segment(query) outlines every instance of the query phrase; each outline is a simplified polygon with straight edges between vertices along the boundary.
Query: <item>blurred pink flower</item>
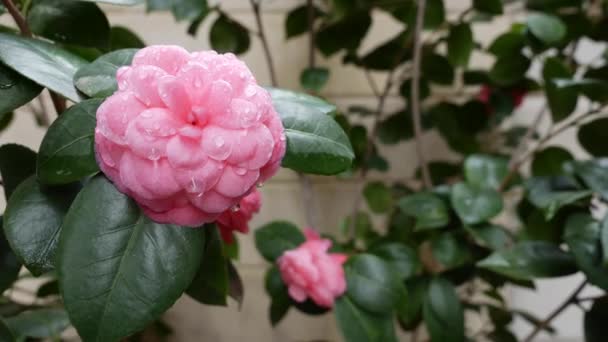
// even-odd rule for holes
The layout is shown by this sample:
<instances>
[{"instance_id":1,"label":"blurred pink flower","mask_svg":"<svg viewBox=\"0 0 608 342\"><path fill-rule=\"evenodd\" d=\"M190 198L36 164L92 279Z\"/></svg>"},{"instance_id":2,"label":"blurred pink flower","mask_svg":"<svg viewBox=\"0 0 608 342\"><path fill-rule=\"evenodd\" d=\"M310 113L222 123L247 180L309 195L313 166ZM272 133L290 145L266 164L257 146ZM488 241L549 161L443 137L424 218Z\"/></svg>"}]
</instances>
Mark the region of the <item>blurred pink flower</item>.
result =
<instances>
[{"instance_id":1,"label":"blurred pink flower","mask_svg":"<svg viewBox=\"0 0 608 342\"><path fill-rule=\"evenodd\" d=\"M119 190L133 198L152 220L194 227L215 220L221 214L238 204L258 183L263 182L276 173L285 152L285 138L281 121L273 107L269 93L258 85L247 66L231 54L221 54L211 51L189 53L179 46L153 46L140 50L134 57L131 66L122 67L117 72L118 91L106 100L98 109L95 142L97 157L100 168Z\"/></svg>"},{"instance_id":2,"label":"blurred pink flower","mask_svg":"<svg viewBox=\"0 0 608 342\"><path fill-rule=\"evenodd\" d=\"M250 194L242 198L238 206L238 210L229 210L223 213L218 217L216 222L220 231L223 241L229 244L233 242L233 231L238 231L242 233L246 233L250 230L248 224L255 213L259 212L261 205L261 195L255 188Z\"/></svg>"},{"instance_id":3,"label":"blurred pink flower","mask_svg":"<svg viewBox=\"0 0 608 342\"><path fill-rule=\"evenodd\" d=\"M347 255L335 253L328 253L332 243L327 239L322 239L313 229L305 229L307 241L295 249L287 251L278 259L278 263L282 278L288 288L289 295L297 302L304 302L309 296L317 305L328 308L333 307L334 300L346 291L346 283L343 265L347 259Z\"/></svg>"}]
</instances>

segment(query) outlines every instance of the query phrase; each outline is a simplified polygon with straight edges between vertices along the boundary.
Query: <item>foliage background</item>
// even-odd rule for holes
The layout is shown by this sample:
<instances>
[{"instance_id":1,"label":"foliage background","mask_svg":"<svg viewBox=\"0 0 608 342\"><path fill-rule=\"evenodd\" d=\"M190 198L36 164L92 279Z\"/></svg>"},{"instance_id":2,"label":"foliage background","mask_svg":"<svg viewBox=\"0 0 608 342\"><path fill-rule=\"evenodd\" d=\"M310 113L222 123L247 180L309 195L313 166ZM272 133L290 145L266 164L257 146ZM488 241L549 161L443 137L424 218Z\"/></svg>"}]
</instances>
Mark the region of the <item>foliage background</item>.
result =
<instances>
[{"instance_id":1,"label":"foliage background","mask_svg":"<svg viewBox=\"0 0 608 342\"><path fill-rule=\"evenodd\" d=\"M247 292L241 313L234 308L203 307L186 298L182 300L167 314L167 321L175 327L175 340L210 339L232 341L241 338L260 340L336 339L339 334L335 328L332 315L321 318L306 316L292 310L286 320L273 330L267 320L268 299L263 290L263 277L266 265L253 246L253 235L239 237L241 249L240 268ZM286 40L284 26L286 12L302 2L295 0L265 0L263 16L281 88L300 89L299 73L308 63L307 36ZM208 18L200 29L196 39L186 35L187 23L175 23L170 13L153 13L143 16L144 8L140 6L132 8L103 6L112 24L127 26L139 34L147 44L169 43L182 45L190 50L209 49L208 32L213 20ZM317 64L330 69L331 77L321 93L344 110L354 105L375 107L376 100L365 75L360 69L342 64L342 54L337 54L331 60L318 56ZM338 180L333 177L323 178L312 177L316 197L315 208L318 228L324 232L339 232L342 218L351 213L354 198L364 186L352 180ZM295 174L284 170L262 189L264 202L262 210L252 224L253 228L275 219L288 219L303 227L306 223L306 213L303 209L300 184ZM536 292L521 289L511 290L507 296L513 306L530 310L542 317L556 305L556 298L563 298L579 281L576 276L550 281L538 281ZM389 181L409 181L417 165L412 141L391 146L382 146L380 153L389 160L392 169L386 174L371 172L368 178ZM18 113L10 128L0 135L0 143L16 142L37 149L44 131L35 127L33 116ZM399 32L400 25L386 13L375 12L373 23L359 50L362 55ZM512 22L525 18L523 10L511 14L498 17L492 21L476 23L474 27L475 39L485 47L499 34L507 30ZM559 341L579 340L581 335L581 312L573 307L553 323L559 329ZM252 37L251 50L242 56L263 84L271 84L260 41ZM247 0L224 0L221 7L249 28L256 24ZM430 132L425 135L426 153L429 159L458 160L436 133ZM530 96L516 113L515 122L529 123L541 107L541 99ZM603 50L601 46L583 42L579 47L577 55L581 61L591 59ZM446 0L447 16L454 18L471 5L468 0ZM402 108L403 103L396 86L387 98L386 114ZM470 64L482 68L489 68L494 60L486 55L475 53ZM569 145L572 152L581 154L572 132L560 136L559 142ZM460 96L451 89L443 89L436 94L439 98ZM372 73L373 82L382 85L386 76L382 73ZM516 321L516 330L524 336L529 327ZM540 66L533 66L530 71L536 76L540 71ZM359 118L364 124L369 125L371 118ZM4 16L0 23L10 23L10 17ZM374 217L380 222L383 217Z\"/></svg>"}]
</instances>

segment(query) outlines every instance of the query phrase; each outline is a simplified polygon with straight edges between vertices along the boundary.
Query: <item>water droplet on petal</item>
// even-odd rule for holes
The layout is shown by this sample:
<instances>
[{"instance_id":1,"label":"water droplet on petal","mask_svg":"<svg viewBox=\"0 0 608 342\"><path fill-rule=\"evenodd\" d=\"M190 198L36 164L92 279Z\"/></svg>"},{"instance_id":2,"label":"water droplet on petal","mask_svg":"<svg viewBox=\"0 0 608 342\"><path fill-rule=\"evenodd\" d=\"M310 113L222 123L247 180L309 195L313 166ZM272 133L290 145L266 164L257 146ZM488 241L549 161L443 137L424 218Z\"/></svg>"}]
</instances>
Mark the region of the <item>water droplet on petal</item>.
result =
<instances>
[{"instance_id":1,"label":"water droplet on petal","mask_svg":"<svg viewBox=\"0 0 608 342\"><path fill-rule=\"evenodd\" d=\"M238 167L236 168L235 169L235 173L238 175L242 176L246 174L247 173L247 169L245 168Z\"/></svg>"},{"instance_id":2,"label":"water droplet on petal","mask_svg":"<svg viewBox=\"0 0 608 342\"><path fill-rule=\"evenodd\" d=\"M281 134L279 139L281 140L279 141L285 141L286 139L286 138L285 134Z\"/></svg>"},{"instance_id":3,"label":"water droplet on petal","mask_svg":"<svg viewBox=\"0 0 608 342\"><path fill-rule=\"evenodd\" d=\"M247 97L251 97L255 95L256 95L257 91L257 87L254 85L249 84L245 89L244 92Z\"/></svg>"},{"instance_id":4,"label":"water droplet on petal","mask_svg":"<svg viewBox=\"0 0 608 342\"><path fill-rule=\"evenodd\" d=\"M196 193L200 191L200 188L198 182L193 178L191 178L191 180L189 184L188 183L187 191L191 193Z\"/></svg>"},{"instance_id":5,"label":"water droplet on petal","mask_svg":"<svg viewBox=\"0 0 608 342\"><path fill-rule=\"evenodd\" d=\"M216 136L214 139L214 143L216 147L220 148L225 145L225 143L224 139L220 136Z\"/></svg>"},{"instance_id":6,"label":"water droplet on petal","mask_svg":"<svg viewBox=\"0 0 608 342\"><path fill-rule=\"evenodd\" d=\"M264 185L264 183L262 182L258 182L256 185L257 188L262 188Z\"/></svg>"},{"instance_id":7,"label":"water droplet on petal","mask_svg":"<svg viewBox=\"0 0 608 342\"><path fill-rule=\"evenodd\" d=\"M233 206L232 205L231 210L233 212L238 212L240 209L240 204L237 204Z\"/></svg>"},{"instance_id":8,"label":"water droplet on petal","mask_svg":"<svg viewBox=\"0 0 608 342\"><path fill-rule=\"evenodd\" d=\"M148 159L155 161L158 161L156 160L160 159L160 153L157 148L152 147L150 150L150 152L148 155Z\"/></svg>"}]
</instances>

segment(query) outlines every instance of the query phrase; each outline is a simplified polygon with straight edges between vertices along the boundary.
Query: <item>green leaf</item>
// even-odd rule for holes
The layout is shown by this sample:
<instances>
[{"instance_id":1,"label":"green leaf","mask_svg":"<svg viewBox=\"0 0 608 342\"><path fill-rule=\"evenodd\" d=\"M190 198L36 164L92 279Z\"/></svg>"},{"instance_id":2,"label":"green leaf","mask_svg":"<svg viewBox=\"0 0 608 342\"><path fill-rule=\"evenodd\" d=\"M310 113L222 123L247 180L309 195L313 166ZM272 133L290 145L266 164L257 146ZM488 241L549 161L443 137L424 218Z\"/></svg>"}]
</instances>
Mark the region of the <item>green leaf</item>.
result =
<instances>
[{"instance_id":1,"label":"green leaf","mask_svg":"<svg viewBox=\"0 0 608 342\"><path fill-rule=\"evenodd\" d=\"M602 226L608 225L606 217L602 223L596 221L588 214L577 213L570 216L566 221L564 235L564 240L568 246L578 266L587 277L588 281L592 284L606 290L608 289L608 275L605 270L601 247L601 234Z\"/></svg>"},{"instance_id":2,"label":"green leaf","mask_svg":"<svg viewBox=\"0 0 608 342\"><path fill-rule=\"evenodd\" d=\"M71 324L65 310L54 308L44 308L35 310L23 312L16 316L5 319L6 324L13 333L18 341L27 339L25 338L48 339L58 340L62 332Z\"/></svg>"},{"instance_id":3,"label":"green leaf","mask_svg":"<svg viewBox=\"0 0 608 342\"><path fill-rule=\"evenodd\" d=\"M430 282L423 305L423 312L424 320L432 340L434 341L457 342L465 342L464 321L464 312L454 287L450 282L442 278L434 278Z\"/></svg>"},{"instance_id":4,"label":"green leaf","mask_svg":"<svg viewBox=\"0 0 608 342\"><path fill-rule=\"evenodd\" d=\"M451 27L447 40L447 45L448 59L452 65L466 67L469 63L471 55L475 46L473 35L470 25L465 23L462 23Z\"/></svg>"},{"instance_id":5,"label":"green leaf","mask_svg":"<svg viewBox=\"0 0 608 342\"><path fill-rule=\"evenodd\" d=\"M292 301L288 294L287 288L284 283L277 265L275 264L266 272L265 279L265 289L271 301L271 304L269 310L269 316L272 326L276 326L285 316L291 307Z\"/></svg>"},{"instance_id":6,"label":"green leaf","mask_svg":"<svg viewBox=\"0 0 608 342\"><path fill-rule=\"evenodd\" d=\"M359 307L354 300L347 295L345 295L337 299L334 309L336 320L339 328L345 340L349 342L396 342L395 330L391 315L383 316L370 313Z\"/></svg>"},{"instance_id":7,"label":"green leaf","mask_svg":"<svg viewBox=\"0 0 608 342\"><path fill-rule=\"evenodd\" d=\"M464 183L459 183L453 186L451 193L451 203L454 209L464 224L475 224L483 222L492 218L501 212L503 205L501 195L495 190L487 188L486 189L478 188L472 186Z\"/></svg>"},{"instance_id":8,"label":"green leaf","mask_svg":"<svg viewBox=\"0 0 608 342\"><path fill-rule=\"evenodd\" d=\"M3 270L0 273L0 293L3 293L6 289L10 288L15 281L18 277L19 272L21 268L21 265L11 249L5 237L4 231L2 228L3 222L3 218L4 217L0 216L0 270ZM0 333L0 337L2 336Z\"/></svg>"},{"instance_id":9,"label":"green leaf","mask_svg":"<svg viewBox=\"0 0 608 342\"><path fill-rule=\"evenodd\" d=\"M8 113L0 114L0 132L1 132L7 128L9 127L12 122L14 117L14 113L12 112L6 112Z\"/></svg>"},{"instance_id":10,"label":"green leaf","mask_svg":"<svg viewBox=\"0 0 608 342\"><path fill-rule=\"evenodd\" d=\"M453 269L464 265L472 261L472 255L470 251L470 248L462 237L458 236L452 232L445 232L431 240L431 249L434 259L442 265L444 269Z\"/></svg>"},{"instance_id":11,"label":"green leaf","mask_svg":"<svg viewBox=\"0 0 608 342\"><path fill-rule=\"evenodd\" d=\"M129 29L125 27L121 26L112 26L110 32L110 50L112 51L124 49L129 49L134 48L138 49L142 48L146 46L145 42L136 34Z\"/></svg>"},{"instance_id":12,"label":"green leaf","mask_svg":"<svg viewBox=\"0 0 608 342\"><path fill-rule=\"evenodd\" d=\"M120 192L105 177L99 176L90 180L74 201L64 220L57 255L60 285L65 306L72 322L83 340L102 341L118 340L140 330L159 317L173 305L192 281L197 271L202 255L203 234L202 230L156 223L145 217L135 202Z\"/></svg>"},{"instance_id":13,"label":"green leaf","mask_svg":"<svg viewBox=\"0 0 608 342\"><path fill-rule=\"evenodd\" d=\"M557 17L549 14L541 13L534 13L529 16L527 20L527 28L533 36L548 45L553 45L558 43L565 37L567 30L565 24Z\"/></svg>"},{"instance_id":14,"label":"green leaf","mask_svg":"<svg viewBox=\"0 0 608 342\"><path fill-rule=\"evenodd\" d=\"M400 279L404 279L409 278L419 272L422 266L416 251L412 248L403 244L395 242L389 243L374 247L369 252L383 259L391 265Z\"/></svg>"},{"instance_id":15,"label":"green leaf","mask_svg":"<svg viewBox=\"0 0 608 342\"><path fill-rule=\"evenodd\" d=\"M453 82L454 76L454 70L447 58L438 54L431 54L424 57L422 63L422 72L424 77L428 80L435 83L443 85L449 85Z\"/></svg>"},{"instance_id":16,"label":"green leaf","mask_svg":"<svg viewBox=\"0 0 608 342\"><path fill-rule=\"evenodd\" d=\"M378 257L370 254L360 254L349 258L345 266L346 279L348 287L347 292L348 296L360 307L372 313L384 315L388 315L395 309L398 302L405 294L405 290L398 277L389 263Z\"/></svg>"},{"instance_id":17,"label":"green leaf","mask_svg":"<svg viewBox=\"0 0 608 342\"><path fill-rule=\"evenodd\" d=\"M473 7L478 11L493 15L499 15L503 13L503 8L501 0L473 0Z\"/></svg>"},{"instance_id":18,"label":"green leaf","mask_svg":"<svg viewBox=\"0 0 608 342\"><path fill-rule=\"evenodd\" d=\"M487 188L498 189L503 181L506 177L509 171L508 162L507 158L490 156L486 155L475 154L466 158L464 165L464 171L467 182L471 185L482 188Z\"/></svg>"},{"instance_id":19,"label":"green leaf","mask_svg":"<svg viewBox=\"0 0 608 342\"><path fill-rule=\"evenodd\" d=\"M582 147L590 154L597 157L608 157L608 145L603 143L603 138L608 129L608 118L602 118L586 123L579 128L578 133L578 140Z\"/></svg>"},{"instance_id":20,"label":"green leaf","mask_svg":"<svg viewBox=\"0 0 608 342\"><path fill-rule=\"evenodd\" d=\"M192 298L203 304L224 306L228 305L226 299L228 292L228 261L225 257L223 251L223 243L218 228L214 225L206 225L201 229L205 229L205 247L201 262L197 273L194 279L186 291L187 294Z\"/></svg>"},{"instance_id":21,"label":"green leaf","mask_svg":"<svg viewBox=\"0 0 608 342\"><path fill-rule=\"evenodd\" d=\"M228 266L228 294L231 298L237 302L240 309L243 303L244 297L244 287L242 279L237 269L232 262L228 260L227 264Z\"/></svg>"},{"instance_id":22,"label":"green leaf","mask_svg":"<svg viewBox=\"0 0 608 342\"><path fill-rule=\"evenodd\" d=\"M585 312L584 319L584 330L585 342L601 342L605 340L605 325L608 318L608 298L604 297L595 300L590 310Z\"/></svg>"},{"instance_id":23,"label":"green leaf","mask_svg":"<svg viewBox=\"0 0 608 342\"><path fill-rule=\"evenodd\" d=\"M333 118L327 114L333 112L334 107L315 97L277 89L269 89L275 109L279 114L284 125L287 142L287 150L281 165L299 172L329 175L336 174L347 170L351 165L355 157L347 135Z\"/></svg>"},{"instance_id":24,"label":"green leaf","mask_svg":"<svg viewBox=\"0 0 608 342\"><path fill-rule=\"evenodd\" d=\"M28 103L41 93L42 88L40 86L0 63L0 114L6 114Z\"/></svg>"},{"instance_id":25,"label":"green leaf","mask_svg":"<svg viewBox=\"0 0 608 342\"><path fill-rule=\"evenodd\" d=\"M384 144L391 145L399 143L400 141L407 140L413 137L414 132L413 131L412 121L408 112L404 111L400 111L387 117L378 123L378 139Z\"/></svg>"},{"instance_id":26,"label":"green leaf","mask_svg":"<svg viewBox=\"0 0 608 342\"><path fill-rule=\"evenodd\" d=\"M233 20L222 13L216 20L210 29L209 38L212 48L218 52L222 53L231 52L238 55L248 51L250 44L250 40L249 33L246 28L239 23Z\"/></svg>"},{"instance_id":27,"label":"green leaf","mask_svg":"<svg viewBox=\"0 0 608 342\"><path fill-rule=\"evenodd\" d=\"M506 248L513 243L513 239L510 234L506 232L505 228L499 226L493 225L482 225L484 226L465 227L465 230L479 243L483 246L489 248L493 250L501 250Z\"/></svg>"},{"instance_id":28,"label":"green leaf","mask_svg":"<svg viewBox=\"0 0 608 342\"><path fill-rule=\"evenodd\" d=\"M383 182L377 181L368 183L363 190L363 194L366 200L369 207L373 212L378 213L385 213L391 209L393 201L391 191Z\"/></svg>"},{"instance_id":29,"label":"green leaf","mask_svg":"<svg viewBox=\"0 0 608 342\"><path fill-rule=\"evenodd\" d=\"M343 49L350 51L356 51L371 25L372 19L369 11L358 11L339 20L324 26L317 32L316 37L317 48L327 57L332 55Z\"/></svg>"},{"instance_id":30,"label":"green leaf","mask_svg":"<svg viewBox=\"0 0 608 342\"><path fill-rule=\"evenodd\" d=\"M4 33L0 33L0 44L3 48L0 51L0 60L5 64L14 70L33 81L54 91L74 102L79 102L80 98L72 82L75 72L87 62L85 60L54 45L40 40L22 37L11 34Z\"/></svg>"},{"instance_id":31,"label":"green leaf","mask_svg":"<svg viewBox=\"0 0 608 342\"><path fill-rule=\"evenodd\" d=\"M76 181L99 172L94 149L94 134L96 123L96 112L103 99L93 99L84 101L71 107L60 116L49 128L41 144L37 162L37 176L39 181L44 184L64 184Z\"/></svg>"},{"instance_id":32,"label":"green leaf","mask_svg":"<svg viewBox=\"0 0 608 342\"><path fill-rule=\"evenodd\" d=\"M531 64L531 62L529 58L521 54L510 54L508 55L503 55L499 56L489 73L489 76L492 81L501 86L511 86L522 80Z\"/></svg>"},{"instance_id":33,"label":"green leaf","mask_svg":"<svg viewBox=\"0 0 608 342\"><path fill-rule=\"evenodd\" d=\"M554 176L564 174L566 164L574 159L571 153L567 150L563 148L555 146L551 146L544 149L536 153L535 153L531 168L533 176Z\"/></svg>"},{"instance_id":34,"label":"green leaf","mask_svg":"<svg viewBox=\"0 0 608 342\"><path fill-rule=\"evenodd\" d=\"M109 47L110 37L110 25L103 11L95 4L90 2L76 1L52 0L34 0L27 16L27 23L34 34L44 37L57 42L95 48L106 49Z\"/></svg>"},{"instance_id":35,"label":"green leaf","mask_svg":"<svg viewBox=\"0 0 608 342\"><path fill-rule=\"evenodd\" d=\"M300 76L300 83L303 88L310 91L314 92L318 92L324 87L327 82L329 78L329 70L326 68L312 67L314 68L308 68L303 71Z\"/></svg>"},{"instance_id":36,"label":"green leaf","mask_svg":"<svg viewBox=\"0 0 608 342\"><path fill-rule=\"evenodd\" d=\"M275 221L261 227L255 231L255 243L258 250L263 257L270 262L275 262L277 258L281 256L286 250L294 249L296 248L305 241L305 237L296 226L291 223L284 221Z\"/></svg>"},{"instance_id":37,"label":"green leaf","mask_svg":"<svg viewBox=\"0 0 608 342\"><path fill-rule=\"evenodd\" d=\"M62 223L64 217L80 188L80 184L74 184L62 187L42 187L33 175L19 185L8 202L4 220L4 230L6 238L20 261L24 264L33 275L38 276L55 269L55 255Z\"/></svg>"},{"instance_id":38,"label":"green leaf","mask_svg":"<svg viewBox=\"0 0 608 342\"><path fill-rule=\"evenodd\" d=\"M82 67L78 70L74 76L74 83L78 90L90 97L94 97L105 98L113 94L117 89L116 72L122 66L130 65L134 56L137 51L136 49L125 49L111 52L100 57L93 62Z\"/></svg>"},{"instance_id":39,"label":"green leaf","mask_svg":"<svg viewBox=\"0 0 608 342\"><path fill-rule=\"evenodd\" d=\"M197 19L197 18L206 16L210 11L207 0L171 0L171 9L174 16L177 21L187 20L191 21Z\"/></svg>"},{"instance_id":40,"label":"green leaf","mask_svg":"<svg viewBox=\"0 0 608 342\"><path fill-rule=\"evenodd\" d=\"M6 199L9 200L13 192L19 184L31 175L35 174L36 170L36 153L24 146L16 144L8 144L0 146L0 176L1 174Z\"/></svg>"},{"instance_id":41,"label":"green leaf","mask_svg":"<svg viewBox=\"0 0 608 342\"><path fill-rule=\"evenodd\" d=\"M408 304L398 308L397 316L401 325L410 330L416 328L422 318L422 308L424 300L426 296L426 290L428 287L429 279L425 277L414 277L405 281L405 285L407 292Z\"/></svg>"},{"instance_id":42,"label":"green leaf","mask_svg":"<svg viewBox=\"0 0 608 342\"><path fill-rule=\"evenodd\" d=\"M128 6L132 6L140 4L144 2L146 0L83 0L86 1L104 3L116 5Z\"/></svg>"},{"instance_id":43,"label":"green leaf","mask_svg":"<svg viewBox=\"0 0 608 342\"><path fill-rule=\"evenodd\" d=\"M589 188L600 195L603 199L608 200L608 159L594 159L596 160L580 161L573 161L568 165L571 165L575 172L583 181L587 186Z\"/></svg>"},{"instance_id":44,"label":"green leaf","mask_svg":"<svg viewBox=\"0 0 608 342\"><path fill-rule=\"evenodd\" d=\"M547 102L551 111L553 121L558 122L569 116L576 108L578 100L578 93L576 90L569 87L558 87L555 82L556 79L565 78L571 78L573 75L567 66L557 57L551 57L546 59L543 68L542 73L545 84L545 93L547 98Z\"/></svg>"},{"instance_id":45,"label":"green leaf","mask_svg":"<svg viewBox=\"0 0 608 342\"><path fill-rule=\"evenodd\" d=\"M528 280L532 280L535 278L558 277L565 276L576 272L577 268L571 255L561 250L557 245L542 241L524 241L518 243L510 249L495 252L486 258L477 263L477 267L488 269L492 271L515 279Z\"/></svg>"},{"instance_id":46,"label":"green leaf","mask_svg":"<svg viewBox=\"0 0 608 342\"><path fill-rule=\"evenodd\" d=\"M536 177L528 180L525 184L528 200L536 207L544 210L546 219L548 220L552 219L560 208L588 198L592 195L592 191L574 188L569 185L570 179L566 177L557 178L541 177ZM565 181L565 185L560 183Z\"/></svg>"},{"instance_id":47,"label":"green leaf","mask_svg":"<svg viewBox=\"0 0 608 342\"><path fill-rule=\"evenodd\" d=\"M498 57L509 55L516 55L520 54L522 49L525 45L525 39L524 35L519 32L507 32L497 37L488 47L488 51ZM480 1L486 2L489 0L477 0Z\"/></svg>"},{"instance_id":48,"label":"green leaf","mask_svg":"<svg viewBox=\"0 0 608 342\"><path fill-rule=\"evenodd\" d=\"M59 296L59 285L58 280L52 280L50 281L45 283L39 287L36 293L37 297L41 298L55 296Z\"/></svg>"},{"instance_id":49,"label":"green leaf","mask_svg":"<svg viewBox=\"0 0 608 342\"><path fill-rule=\"evenodd\" d=\"M15 337L2 318L0 318L0 341L7 342L11 342L15 341ZM3 8L0 7L0 13Z\"/></svg>"},{"instance_id":50,"label":"green leaf","mask_svg":"<svg viewBox=\"0 0 608 342\"><path fill-rule=\"evenodd\" d=\"M288 13L285 24L286 39L289 39L298 36L307 32L308 30L308 20L309 10L308 6L304 5L293 9ZM319 8L313 5L313 18L316 19L324 14Z\"/></svg>"},{"instance_id":51,"label":"green leaf","mask_svg":"<svg viewBox=\"0 0 608 342\"><path fill-rule=\"evenodd\" d=\"M405 213L416 218L415 230L423 230L440 228L446 226L449 222L449 213L446 205L441 198L431 193L422 192L404 197L398 203L400 209Z\"/></svg>"}]
</instances>

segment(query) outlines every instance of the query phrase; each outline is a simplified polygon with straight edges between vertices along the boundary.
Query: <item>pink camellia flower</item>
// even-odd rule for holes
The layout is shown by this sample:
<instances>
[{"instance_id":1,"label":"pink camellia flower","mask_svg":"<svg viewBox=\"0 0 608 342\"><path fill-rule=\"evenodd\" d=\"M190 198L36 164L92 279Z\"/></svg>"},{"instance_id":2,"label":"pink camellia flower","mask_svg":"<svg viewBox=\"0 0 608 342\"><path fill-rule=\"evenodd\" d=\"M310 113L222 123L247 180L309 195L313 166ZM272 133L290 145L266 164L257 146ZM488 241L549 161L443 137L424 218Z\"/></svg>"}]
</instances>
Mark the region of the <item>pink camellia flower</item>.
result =
<instances>
[{"instance_id":1,"label":"pink camellia flower","mask_svg":"<svg viewBox=\"0 0 608 342\"><path fill-rule=\"evenodd\" d=\"M346 283L343 265L347 259L347 255L335 253L327 253L332 243L327 239L322 239L313 229L305 229L307 241L295 249L284 252L278 260L278 264L282 278L288 288L289 295L297 302L304 302L309 296L317 305L328 308L333 307L334 299L342 295L346 290Z\"/></svg>"},{"instance_id":2,"label":"pink camellia flower","mask_svg":"<svg viewBox=\"0 0 608 342\"><path fill-rule=\"evenodd\" d=\"M150 218L158 222L194 226L213 221L221 214L238 204L256 185L274 175L278 169L286 147L282 123L272 104L269 93L258 85L247 66L232 54L218 54L212 51L190 53L178 46L153 46L140 50L134 57L131 66L121 67L117 72L118 91L106 100L98 109L95 145L99 167L112 180L119 190L133 198Z\"/></svg>"},{"instance_id":3,"label":"pink camellia flower","mask_svg":"<svg viewBox=\"0 0 608 342\"><path fill-rule=\"evenodd\" d=\"M223 213L217 218L216 222L221 234L223 241L229 244L233 242L233 231L238 231L242 233L247 233L249 229L248 223L255 213L259 212L261 205L261 195L255 188L250 194L242 198L238 206L238 210L229 210Z\"/></svg>"}]
</instances>

